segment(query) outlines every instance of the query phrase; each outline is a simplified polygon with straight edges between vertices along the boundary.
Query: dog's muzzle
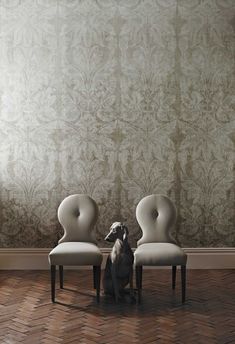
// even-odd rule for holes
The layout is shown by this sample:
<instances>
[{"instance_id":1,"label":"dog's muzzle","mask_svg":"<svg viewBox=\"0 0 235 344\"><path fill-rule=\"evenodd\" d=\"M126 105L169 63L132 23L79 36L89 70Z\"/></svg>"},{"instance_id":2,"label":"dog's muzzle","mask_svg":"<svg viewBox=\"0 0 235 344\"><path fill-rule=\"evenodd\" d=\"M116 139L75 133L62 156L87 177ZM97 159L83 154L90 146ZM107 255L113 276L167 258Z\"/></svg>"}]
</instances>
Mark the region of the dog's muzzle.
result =
<instances>
[{"instance_id":1,"label":"dog's muzzle","mask_svg":"<svg viewBox=\"0 0 235 344\"><path fill-rule=\"evenodd\" d=\"M113 239L111 235L109 234L103 239L108 242L113 242Z\"/></svg>"}]
</instances>

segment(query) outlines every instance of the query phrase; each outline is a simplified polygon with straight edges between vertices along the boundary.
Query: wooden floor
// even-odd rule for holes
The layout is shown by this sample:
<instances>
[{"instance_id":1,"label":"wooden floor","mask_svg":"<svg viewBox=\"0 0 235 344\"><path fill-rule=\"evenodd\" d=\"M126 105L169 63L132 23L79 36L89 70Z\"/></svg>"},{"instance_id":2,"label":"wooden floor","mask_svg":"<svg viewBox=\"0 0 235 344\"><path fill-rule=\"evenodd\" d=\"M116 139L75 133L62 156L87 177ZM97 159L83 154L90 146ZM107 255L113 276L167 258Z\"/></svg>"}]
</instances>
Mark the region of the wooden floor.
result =
<instances>
[{"instance_id":1,"label":"wooden floor","mask_svg":"<svg viewBox=\"0 0 235 344\"><path fill-rule=\"evenodd\" d=\"M86 344L93 343L109 344L116 343L163 343L186 344L235 343L235 270L188 270L187 299L185 305L181 305L179 274L175 293L171 289L171 270L144 270L143 279L143 300L141 305L131 304L127 297L121 304L116 305L113 300L102 295L100 305L96 304L95 293L92 287L92 272L85 270L65 271L65 289L56 291L56 303L52 304L50 300L50 290L49 271L0 271L0 344L7 344L21 343L30 344L82 343Z\"/></svg>"}]
</instances>

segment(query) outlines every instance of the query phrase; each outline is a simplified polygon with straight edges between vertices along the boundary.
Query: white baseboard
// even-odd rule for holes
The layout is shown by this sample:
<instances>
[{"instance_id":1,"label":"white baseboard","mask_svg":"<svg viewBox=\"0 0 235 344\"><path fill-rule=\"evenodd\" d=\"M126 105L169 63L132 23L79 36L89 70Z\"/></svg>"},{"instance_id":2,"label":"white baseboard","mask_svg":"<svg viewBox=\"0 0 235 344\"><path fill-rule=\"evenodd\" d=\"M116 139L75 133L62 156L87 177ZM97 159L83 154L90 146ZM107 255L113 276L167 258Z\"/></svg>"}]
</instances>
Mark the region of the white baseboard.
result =
<instances>
[{"instance_id":1,"label":"white baseboard","mask_svg":"<svg viewBox=\"0 0 235 344\"><path fill-rule=\"evenodd\" d=\"M44 270L49 269L48 258L48 254L51 249L47 248L20 248L18 249L0 249L0 270ZM235 248L185 248L184 250L188 255L188 259L187 268L192 269L235 269ZM106 257L110 251L110 249L105 248L101 249L104 256L102 267L103 269L106 259ZM79 267L85 269L90 267Z\"/></svg>"}]
</instances>

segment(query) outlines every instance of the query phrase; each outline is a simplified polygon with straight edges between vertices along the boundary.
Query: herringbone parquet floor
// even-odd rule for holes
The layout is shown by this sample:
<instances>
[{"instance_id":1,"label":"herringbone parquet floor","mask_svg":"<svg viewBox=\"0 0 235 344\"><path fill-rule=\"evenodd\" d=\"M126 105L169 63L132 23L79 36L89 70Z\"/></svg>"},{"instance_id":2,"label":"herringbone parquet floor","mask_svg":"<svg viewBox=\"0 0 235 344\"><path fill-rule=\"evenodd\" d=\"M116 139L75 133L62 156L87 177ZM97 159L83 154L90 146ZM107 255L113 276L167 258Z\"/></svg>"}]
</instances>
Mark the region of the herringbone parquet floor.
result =
<instances>
[{"instance_id":1,"label":"herringbone parquet floor","mask_svg":"<svg viewBox=\"0 0 235 344\"><path fill-rule=\"evenodd\" d=\"M76 271L65 271L65 290L57 290L56 296L57 302L53 305L50 300L50 284L49 271L0 271L0 344L7 344L21 343L26 344L54 344L61 343L65 344L80 343L88 344L137 343L145 344L149 343L180 344L210 344L215 343L224 344L235 343L235 270L194 270L188 271L187 298L185 305L181 305L179 273L175 293L171 289L171 270L144 270L143 279L143 301L141 305L131 304L127 298L121 304L116 305L113 300L102 295L100 305L96 305L95 293L92 287L92 272L85 270Z\"/></svg>"}]
</instances>

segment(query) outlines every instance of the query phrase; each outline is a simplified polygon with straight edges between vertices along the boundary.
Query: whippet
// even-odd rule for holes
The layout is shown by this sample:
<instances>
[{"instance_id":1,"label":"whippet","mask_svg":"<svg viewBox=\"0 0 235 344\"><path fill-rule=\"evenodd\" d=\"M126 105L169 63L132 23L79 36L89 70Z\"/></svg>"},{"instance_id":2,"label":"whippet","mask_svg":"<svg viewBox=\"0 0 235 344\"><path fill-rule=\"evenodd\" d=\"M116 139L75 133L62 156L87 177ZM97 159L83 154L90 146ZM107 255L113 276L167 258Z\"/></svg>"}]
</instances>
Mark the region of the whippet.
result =
<instances>
[{"instance_id":1,"label":"whippet","mask_svg":"<svg viewBox=\"0 0 235 344\"><path fill-rule=\"evenodd\" d=\"M128 229L123 223L119 222L114 222L110 228L110 232L104 239L109 242L114 242L114 244L111 252L107 259L104 273L103 282L104 293L107 295L115 295L115 300L117 303L120 299L125 287L129 284L130 286L130 296L132 301L135 302L133 287L133 268L134 256L131 248L128 242Z\"/></svg>"}]
</instances>

